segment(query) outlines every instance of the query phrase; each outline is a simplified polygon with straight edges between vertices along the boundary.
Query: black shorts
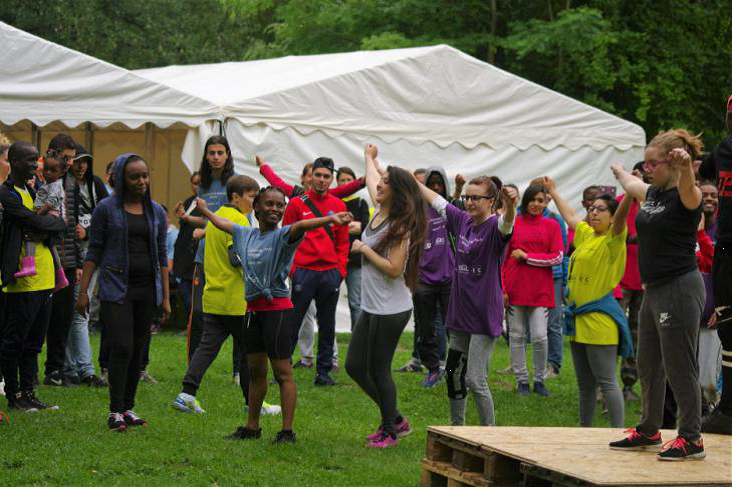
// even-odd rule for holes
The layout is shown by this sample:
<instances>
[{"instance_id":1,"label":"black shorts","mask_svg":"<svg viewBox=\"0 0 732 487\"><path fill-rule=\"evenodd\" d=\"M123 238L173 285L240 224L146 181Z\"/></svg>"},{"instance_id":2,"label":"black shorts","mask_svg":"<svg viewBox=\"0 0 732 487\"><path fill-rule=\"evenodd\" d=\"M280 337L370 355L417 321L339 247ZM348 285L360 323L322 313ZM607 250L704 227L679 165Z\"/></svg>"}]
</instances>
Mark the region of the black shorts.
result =
<instances>
[{"instance_id":1,"label":"black shorts","mask_svg":"<svg viewBox=\"0 0 732 487\"><path fill-rule=\"evenodd\" d=\"M291 349L290 314L292 310L285 310L281 311L247 312L245 339L247 354L266 353L270 359L289 359L291 355Z\"/></svg>"}]
</instances>

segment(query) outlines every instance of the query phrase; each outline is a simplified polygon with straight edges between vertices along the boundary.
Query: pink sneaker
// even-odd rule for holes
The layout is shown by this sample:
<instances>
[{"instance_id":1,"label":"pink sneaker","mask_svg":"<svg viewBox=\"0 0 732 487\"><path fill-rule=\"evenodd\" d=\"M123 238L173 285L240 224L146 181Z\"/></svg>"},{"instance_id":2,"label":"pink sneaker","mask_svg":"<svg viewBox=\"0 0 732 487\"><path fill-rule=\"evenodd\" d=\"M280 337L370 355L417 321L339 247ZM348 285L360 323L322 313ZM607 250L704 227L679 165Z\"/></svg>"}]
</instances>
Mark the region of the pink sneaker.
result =
<instances>
[{"instance_id":1,"label":"pink sneaker","mask_svg":"<svg viewBox=\"0 0 732 487\"><path fill-rule=\"evenodd\" d=\"M396 433L399 438L408 436L412 433L412 429L410 424L407 418L403 417L402 421L396 424ZM382 435L383 431L381 424L376 432L366 438L368 442L373 441L377 439Z\"/></svg>"},{"instance_id":2,"label":"pink sneaker","mask_svg":"<svg viewBox=\"0 0 732 487\"><path fill-rule=\"evenodd\" d=\"M374 448L379 448L383 449L398 446L398 437L392 437L388 434L382 433L379 437L373 440L369 441L368 446Z\"/></svg>"},{"instance_id":3,"label":"pink sneaker","mask_svg":"<svg viewBox=\"0 0 732 487\"><path fill-rule=\"evenodd\" d=\"M69 284L69 283L62 268L57 268L55 274L55 287L53 293L57 292L62 289L66 288Z\"/></svg>"},{"instance_id":4,"label":"pink sneaker","mask_svg":"<svg viewBox=\"0 0 732 487\"><path fill-rule=\"evenodd\" d=\"M27 256L22 258L21 263L21 267L19 271L14 274L14 278L22 278L36 275L37 273L35 261L35 256Z\"/></svg>"}]
</instances>

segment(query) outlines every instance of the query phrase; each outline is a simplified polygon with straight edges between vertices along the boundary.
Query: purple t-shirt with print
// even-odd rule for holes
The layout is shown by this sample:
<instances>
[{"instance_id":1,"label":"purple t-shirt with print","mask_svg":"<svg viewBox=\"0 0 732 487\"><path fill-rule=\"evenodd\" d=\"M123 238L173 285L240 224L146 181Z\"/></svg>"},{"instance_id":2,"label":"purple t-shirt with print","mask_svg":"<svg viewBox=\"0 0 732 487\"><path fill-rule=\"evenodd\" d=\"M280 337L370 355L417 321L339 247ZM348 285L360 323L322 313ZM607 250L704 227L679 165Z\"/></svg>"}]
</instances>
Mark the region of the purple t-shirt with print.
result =
<instances>
[{"instance_id":1,"label":"purple t-shirt with print","mask_svg":"<svg viewBox=\"0 0 732 487\"><path fill-rule=\"evenodd\" d=\"M419 281L430 285L445 284L449 284L452 280L455 267L455 259L445 221L439 213L433 207L428 207L428 213L429 225L428 232L420 262L419 271Z\"/></svg>"},{"instance_id":2,"label":"purple t-shirt with print","mask_svg":"<svg viewBox=\"0 0 732 487\"><path fill-rule=\"evenodd\" d=\"M502 334L503 306L503 294L501 280L501 269L507 243L511 235L505 236L498 231L498 216L493 216L481 224L476 226L472 218L465 212L447 203L446 212L447 227L456 237L456 264L446 322L446 328L470 333L496 337Z\"/></svg>"}]
</instances>

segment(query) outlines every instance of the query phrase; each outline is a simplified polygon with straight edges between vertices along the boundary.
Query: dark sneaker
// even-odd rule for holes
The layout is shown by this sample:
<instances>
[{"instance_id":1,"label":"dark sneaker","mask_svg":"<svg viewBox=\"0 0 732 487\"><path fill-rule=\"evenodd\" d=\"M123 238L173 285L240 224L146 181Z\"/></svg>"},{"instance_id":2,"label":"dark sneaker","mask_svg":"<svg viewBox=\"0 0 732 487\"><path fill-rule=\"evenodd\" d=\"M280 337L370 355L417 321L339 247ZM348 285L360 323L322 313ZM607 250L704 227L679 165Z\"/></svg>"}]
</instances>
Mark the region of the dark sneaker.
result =
<instances>
[{"instance_id":1,"label":"dark sneaker","mask_svg":"<svg viewBox=\"0 0 732 487\"><path fill-rule=\"evenodd\" d=\"M403 366L397 369L396 372L411 373L420 373L424 370L421 364L412 360Z\"/></svg>"},{"instance_id":2,"label":"dark sneaker","mask_svg":"<svg viewBox=\"0 0 732 487\"><path fill-rule=\"evenodd\" d=\"M8 409L23 412L34 412L38 411L38 409L29 404L21 393L18 393L14 396L8 396Z\"/></svg>"},{"instance_id":3,"label":"dark sneaker","mask_svg":"<svg viewBox=\"0 0 732 487\"><path fill-rule=\"evenodd\" d=\"M111 431L120 432L125 432L127 428L127 423L126 425L125 419L122 413L114 413L110 412L108 419L108 426Z\"/></svg>"},{"instance_id":4,"label":"dark sneaker","mask_svg":"<svg viewBox=\"0 0 732 487\"><path fill-rule=\"evenodd\" d=\"M103 381L99 376L93 374L82 379L81 378L81 383L90 387L98 388L102 388L107 386L108 384Z\"/></svg>"},{"instance_id":5,"label":"dark sneaker","mask_svg":"<svg viewBox=\"0 0 732 487\"><path fill-rule=\"evenodd\" d=\"M665 461L701 460L705 458L706 455L704 450L703 441L701 438L695 441L690 442L680 436L663 445L663 451L658 456L658 460Z\"/></svg>"},{"instance_id":6,"label":"dark sneaker","mask_svg":"<svg viewBox=\"0 0 732 487\"><path fill-rule=\"evenodd\" d=\"M639 432L634 427L625 431L629 436L621 440L609 443L610 449L628 451L658 451L662 446L662 442L660 432L650 437L646 436Z\"/></svg>"},{"instance_id":7,"label":"dark sneaker","mask_svg":"<svg viewBox=\"0 0 732 487\"><path fill-rule=\"evenodd\" d=\"M327 374L320 374L315 377L314 384L317 386L335 386L337 382L333 379Z\"/></svg>"},{"instance_id":8,"label":"dark sneaker","mask_svg":"<svg viewBox=\"0 0 732 487\"><path fill-rule=\"evenodd\" d=\"M431 388L438 384L442 379L444 375L444 371L438 368L436 371L428 373L428 374L422 384L422 387L427 388Z\"/></svg>"},{"instance_id":9,"label":"dark sneaker","mask_svg":"<svg viewBox=\"0 0 732 487\"><path fill-rule=\"evenodd\" d=\"M541 396L546 397L550 396L550 392L546 389L545 384L540 382L534 382L534 392L540 395Z\"/></svg>"},{"instance_id":10,"label":"dark sneaker","mask_svg":"<svg viewBox=\"0 0 732 487\"><path fill-rule=\"evenodd\" d=\"M530 394L530 390L529 385L528 383L518 383L516 391L516 393L523 396L527 396Z\"/></svg>"},{"instance_id":11,"label":"dark sneaker","mask_svg":"<svg viewBox=\"0 0 732 487\"><path fill-rule=\"evenodd\" d=\"M291 430L282 430L278 432L274 441L275 444L292 443L296 443L296 437L295 433Z\"/></svg>"},{"instance_id":12,"label":"dark sneaker","mask_svg":"<svg viewBox=\"0 0 732 487\"><path fill-rule=\"evenodd\" d=\"M128 410L123 413L123 418L126 424L130 426L146 426L147 422L143 419L138 416L133 410Z\"/></svg>"},{"instance_id":13,"label":"dark sneaker","mask_svg":"<svg viewBox=\"0 0 732 487\"><path fill-rule=\"evenodd\" d=\"M311 368L313 367L313 363L306 363L301 360L298 361L298 362L294 364L292 368L294 369L305 368Z\"/></svg>"},{"instance_id":14,"label":"dark sneaker","mask_svg":"<svg viewBox=\"0 0 732 487\"><path fill-rule=\"evenodd\" d=\"M53 386L59 386L59 387L64 385L64 379L60 371L52 371L51 373L47 374L44 379L44 385Z\"/></svg>"},{"instance_id":15,"label":"dark sneaker","mask_svg":"<svg viewBox=\"0 0 732 487\"><path fill-rule=\"evenodd\" d=\"M712 413L702 419L701 432L728 435L732 435L732 417L722 413L719 409L715 409Z\"/></svg>"},{"instance_id":16,"label":"dark sneaker","mask_svg":"<svg viewBox=\"0 0 732 487\"><path fill-rule=\"evenodd\" d=\"M69 387L77 386L81 384L81 381L78 375L70 376L64 375L62 380L63 382L62 386Z\"/></svg>"},{"instance_id":17,"label":"dark sneaker","mask_svg":"<svg viewBox=\"0 0 732 487\"><path fill-rule=\"evenodd\" d=\"M225 439L229 440L252 439L260 439L262 430L260 428L256 429L252 429L245 427L238 427L235 432L229 435L225 436Z\"/></svg>"},{"instance_id":18,"label":"dark sneaker","mask_svg":"<svg viewBox=\"0 0 732 487\"><path fill-rule=\"evenodd\" d=\"M57 410L60 408L56 405L49 405L44 403L38 399L35 395L34 391L22 391L22 396L29 405L37 410Z\"/></svg>"}]
</instances>

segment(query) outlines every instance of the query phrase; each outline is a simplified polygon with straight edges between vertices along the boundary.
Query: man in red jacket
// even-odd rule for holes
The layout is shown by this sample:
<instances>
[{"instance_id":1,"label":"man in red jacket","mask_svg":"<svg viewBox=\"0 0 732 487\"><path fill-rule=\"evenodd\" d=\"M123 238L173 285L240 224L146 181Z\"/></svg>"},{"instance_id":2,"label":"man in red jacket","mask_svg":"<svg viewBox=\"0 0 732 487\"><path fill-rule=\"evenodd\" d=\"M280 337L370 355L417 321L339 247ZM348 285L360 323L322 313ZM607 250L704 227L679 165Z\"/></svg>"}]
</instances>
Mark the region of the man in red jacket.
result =
<instances>
[{"instance_id":1,"label":"man in red jacket","mask_svg":"<svg viewBox=\"0 0 732 487\"><path fill-rule=\"evenodd\" d=\"M329 225L318 229L307 232L295 255L292 274L292 300L294 307L292 314L292 352L294 353L302 320L312 300L315 299L319 332L315 385L335 385L335 381L329 375L332 366L335 331L335 317L341 281L345 277L349 250L348 227ZM346 211L346 206L340 199L328 193L328 189L333 181L335 169L332 159L325 157L320 157L313 162L311 188L303 195L290 200L283 219L283 225L289 225L301 220L317 218L335 213Z\"/></svg>"}]
</instances>

